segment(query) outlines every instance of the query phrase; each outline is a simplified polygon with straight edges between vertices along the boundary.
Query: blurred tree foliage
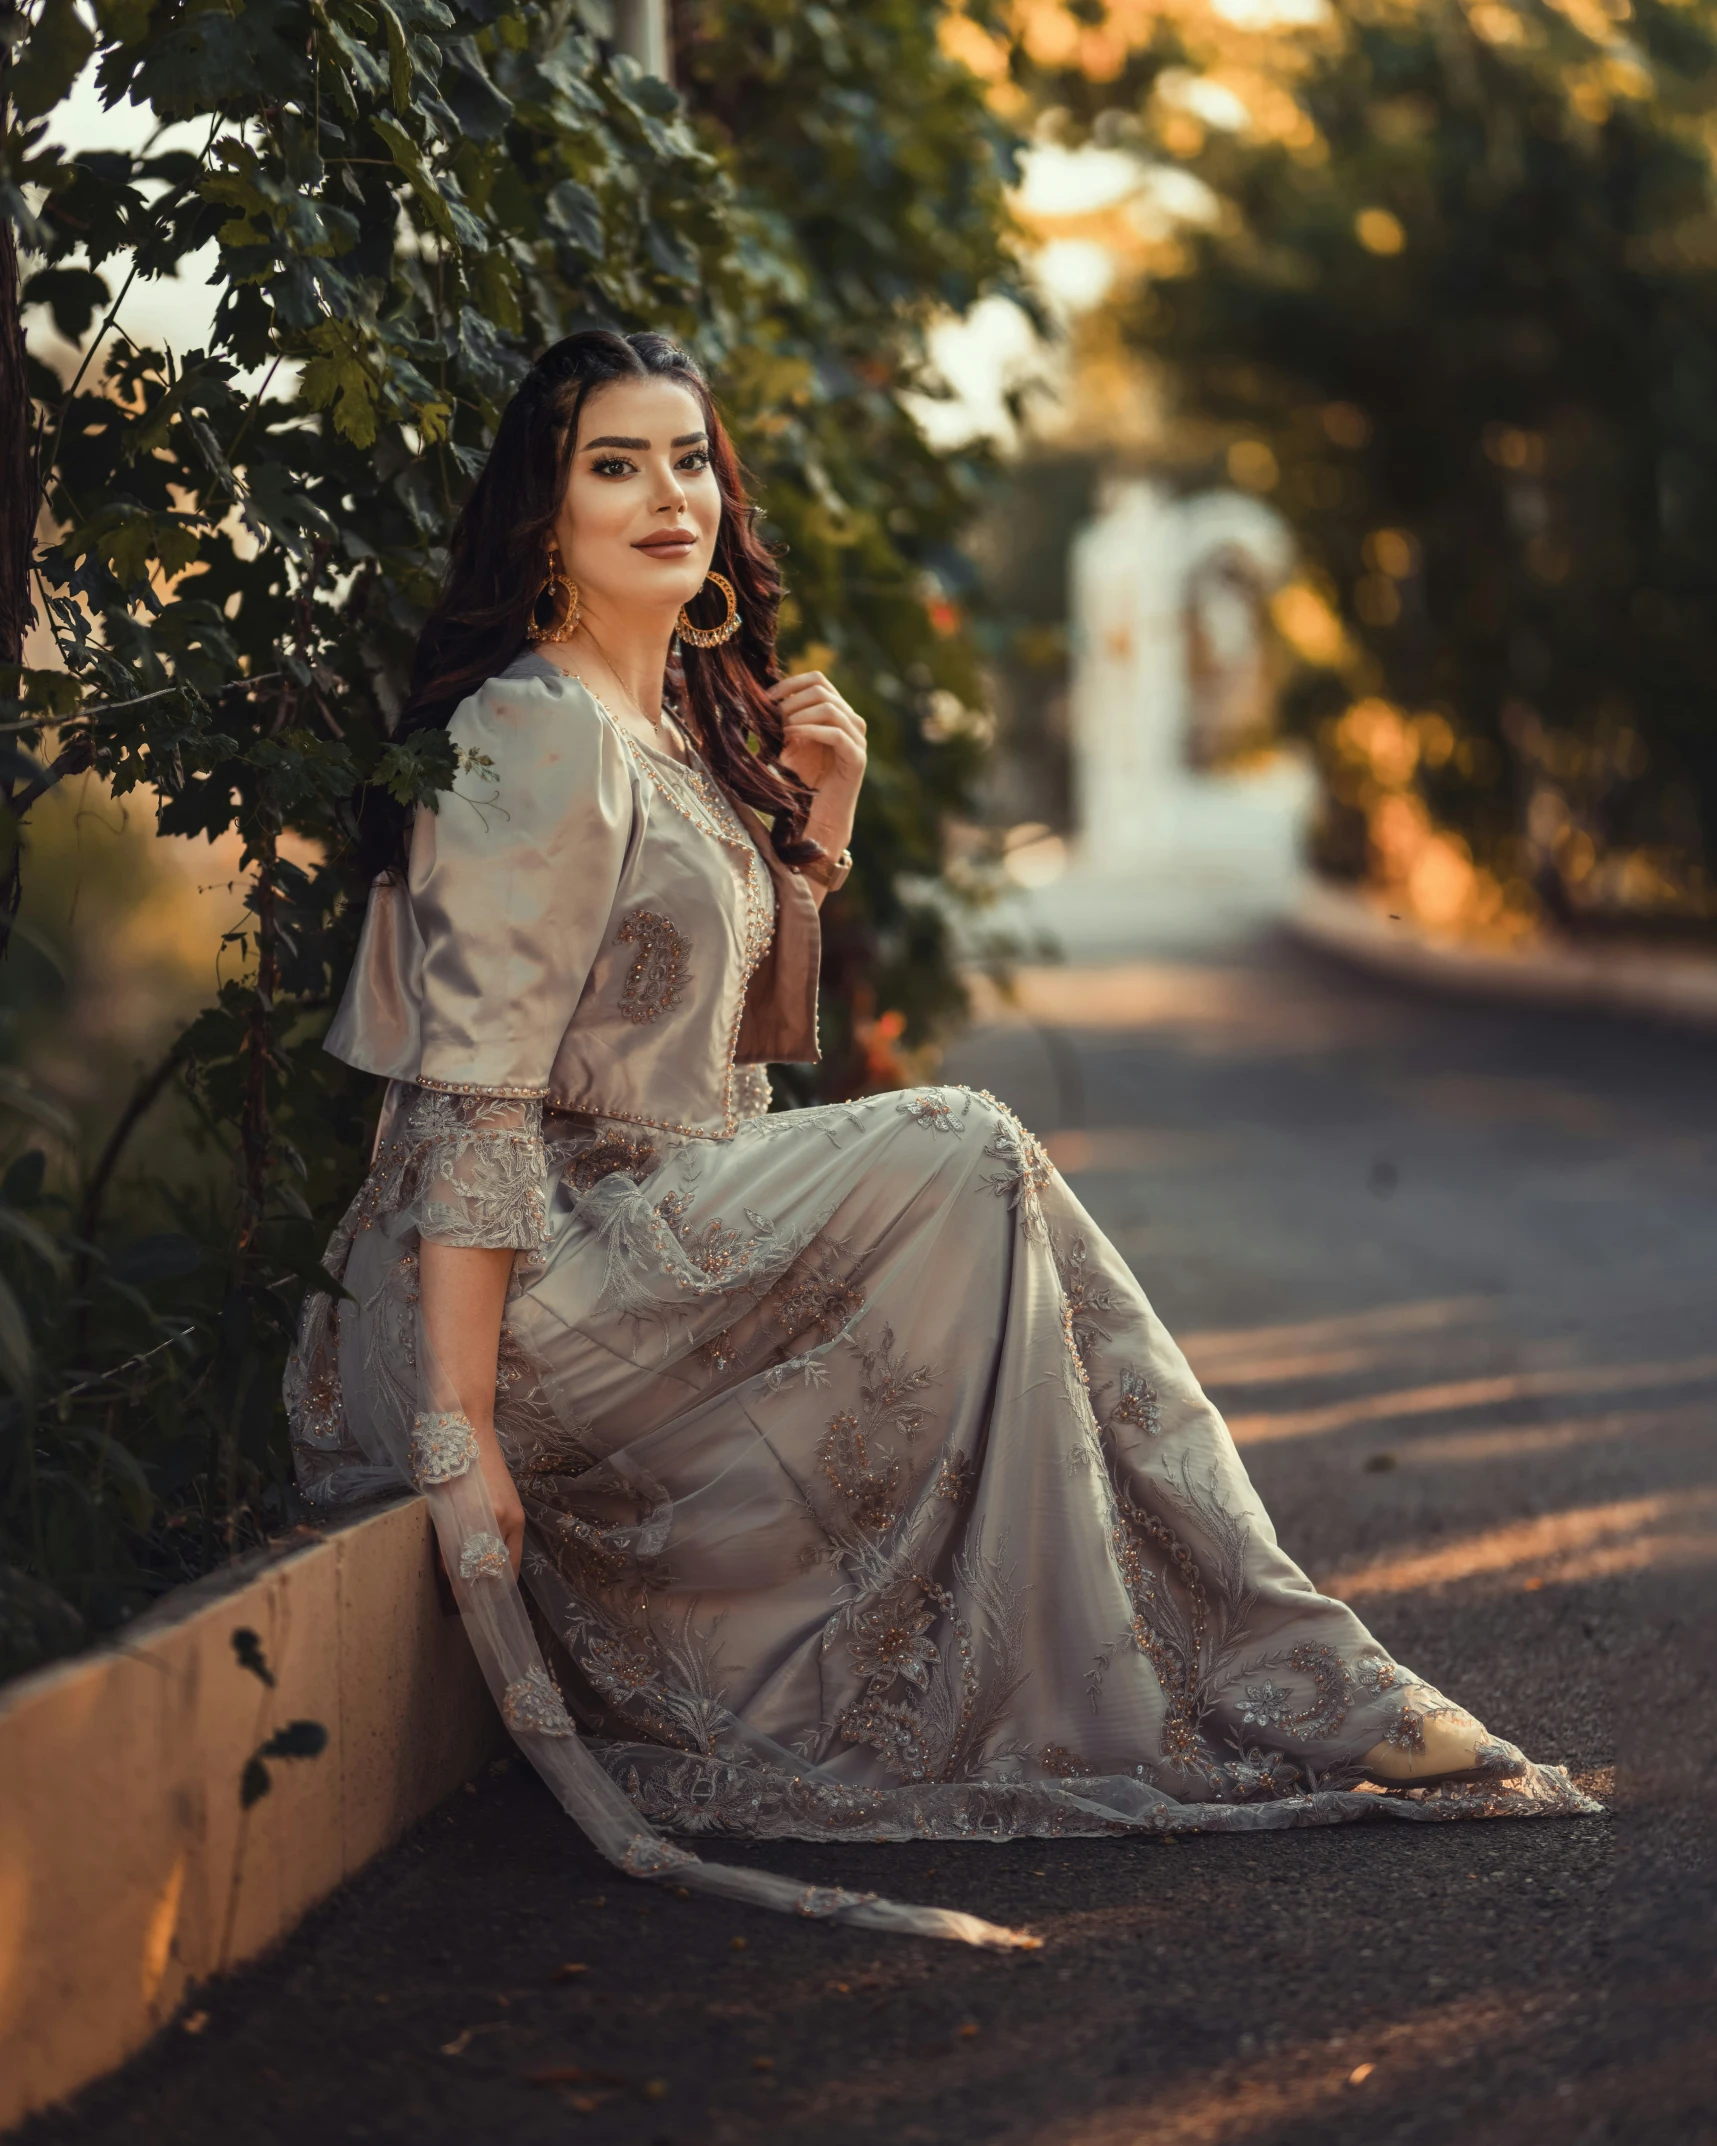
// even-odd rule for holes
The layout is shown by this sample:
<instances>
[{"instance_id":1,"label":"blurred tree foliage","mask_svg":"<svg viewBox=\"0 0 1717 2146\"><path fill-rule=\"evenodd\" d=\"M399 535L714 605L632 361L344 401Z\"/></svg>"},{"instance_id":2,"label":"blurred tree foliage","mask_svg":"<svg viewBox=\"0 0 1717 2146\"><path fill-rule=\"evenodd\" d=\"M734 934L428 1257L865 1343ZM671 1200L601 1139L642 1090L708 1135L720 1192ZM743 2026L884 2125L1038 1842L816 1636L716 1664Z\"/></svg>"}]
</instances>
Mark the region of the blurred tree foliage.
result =
<instances>
[{"instance_id":1,"label":"blurred tree foliage","mask_svg":"<svg viewBox=\"0 0 1717 2146\"><path fill-rule=\"evenodd\" d=\"M973 772L970 744L924 725L937 693L974 691L953 542L981 472L924 450L897 397L919 383L927 322L1010 276L1003 192L1014 142L936 39L938 10L870 0L832 10L748 0L683 8L677 26L690 104L612 51L602 0L253 0L230 12L162 0L39 0L0 11L0 200L23 257L24 291L85 354L71 381L30 360L28 407L0 411L32 474L26 496L0 498L13 537L42 517L31 586L60 660L29 669L0 606L0 906L15 914L32 806L66 775L88 770L155 803L164 833L242 835L248 888L222 991L146 1078L96 1151L15 1071L3 1090L20 1128L0 1202L0 1669L40 1659L291 1517L278 1383L299 1300L364 1162L373 1088L317 1048L356 933L344 858L359 784L427 803L452 779L451 753L434 737L394 746L388 730L452 510L480 464L494 418L534 350L580 324L666 327L698 351L722 385L788 555L791 647L828 657L870 720L877 765L862 835L865 866L833 922L833 1081L850 1086L888 1068L875 1036L925 1037L959 1000L936 912L897 883L938 871L937 824ZM206 348L150 349L126 334L125 295L209 246L220 300ZM92 60L105 96L195 127L187 145L67 155L48 139L56 109ZM156 1182L135 1166L133 1136L170 1089L184 1095L222 1187Z\"/></svg>"},{"instance_id":2,"label":"blurred tree foliage","mask_svg":"<svg viewBox=\"0 0 1717 2146\"><path fill-rule=\"evenodd\" d=\"M1700 0L1351 0L1311 27L1246 30L1194 0L1163 8L1098 0L1073 47L1026 20L1014 73L1069 134L1133 148L1154 170L1155 198L1173 224L1125 309L1130 337L1172 369L1186 420L1203 428L1234 479L1274 498L1299 533L1308 571L1279 614L1307 660L1290 705L1320 747L1330 798L1319 844L1326 869L1385 881L1432 920L1506 931L1532 926L1710 928L1717 919L1717 63L1717 12Z\"/></svg>"},{"instance_id":3,"label":"blurred tree foliage","mask_svg":"<svg viewBox=\"0 0 1717 2146\"><path fill-rule=\"evenodd\" d=\"M991 110L982 82L941 50L944 8L903 0L809 7L799 0L679 0L673 11L677 75L701 135L733 182L753 257L793 268L767 283L721 373L775 536L787 543L783 652L834 672L868 724L872 760L854 841L853 897L825 910L822 1093L846 1093L899 1079L891 1046L927 1043L964 1003L950 958L944 904L917 893L941 875L943 823L965 800L980 757L975 729L936 719L949 697L975 708L986 695L970 624L974 571L962 544L992 469L986 451L932 452L898 396L926 383L924 333L937 314L963 313L988 291L1017 288L1003 190L1015 177L1020 137Z\"/></svg>"}]
</instances>

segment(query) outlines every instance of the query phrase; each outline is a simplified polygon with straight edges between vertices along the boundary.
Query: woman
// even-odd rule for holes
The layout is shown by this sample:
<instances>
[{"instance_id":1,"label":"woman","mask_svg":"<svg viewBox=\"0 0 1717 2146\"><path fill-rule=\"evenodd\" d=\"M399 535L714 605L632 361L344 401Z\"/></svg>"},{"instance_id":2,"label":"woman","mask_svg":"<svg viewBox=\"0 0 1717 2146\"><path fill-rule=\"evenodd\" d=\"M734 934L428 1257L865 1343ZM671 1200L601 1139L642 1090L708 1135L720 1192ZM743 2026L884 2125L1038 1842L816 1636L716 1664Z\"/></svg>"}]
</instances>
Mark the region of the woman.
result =
<instances>
[{"instance_id":1,"label":"woman","mask_svg":"<svg viewBox=\"0 0 1717 2146\"><path fill-rule=\"evenodd\" d=\"M822 1914L991 1942L1015 1941L989 1924L704 1863L655 1831L863 1840L1283 1827L1385 1812L1416 1819L1594 1809L1560 1770L1535 1767L1403 1668L1283 1554L1219 1418L1133 1280L1018 1121L988 1095L934 1088L771 1116L765 1062L814 1060L819 903L842 880L865 759L864 724L820 673L781 678L773 644L780 585L705 383L666 338L585 332L551 348L515 395L453 538L446 589L422 636L403 732L446 726L461 772L435 811L366 810L369 905L357 962L327 1047L389 1082L372 1170L327 1256L347 1295L312 1298L287 1384L304 1494L324 1506L408 1476L427 1492L447 1569L509 1727L573 1814L627 1870Z\"/></svg>"}]
</instances>

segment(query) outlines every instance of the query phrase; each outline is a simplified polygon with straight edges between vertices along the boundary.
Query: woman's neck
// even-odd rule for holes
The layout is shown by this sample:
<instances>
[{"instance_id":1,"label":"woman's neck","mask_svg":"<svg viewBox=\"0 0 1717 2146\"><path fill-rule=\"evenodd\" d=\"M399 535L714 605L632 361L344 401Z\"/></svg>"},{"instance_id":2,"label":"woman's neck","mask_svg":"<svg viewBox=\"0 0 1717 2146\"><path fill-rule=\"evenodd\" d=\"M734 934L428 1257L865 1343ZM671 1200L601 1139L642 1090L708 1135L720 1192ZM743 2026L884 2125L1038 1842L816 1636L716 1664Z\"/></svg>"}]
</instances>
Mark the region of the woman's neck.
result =
<instances>
[{"instance_id":1,"label":"woman's neck","mask_svg":"<svg viewBox=\"0 0 1717 2146\"><path fill-rule=\"evenodd\" d=\"M554 644L554 655L563 667L577 671L595 688L605 684L611 691L603 696L621 702L614 712L654 733L659 725L664 696L664 681L673 632L673 616L664 619L656 612L628 615L586 611L570 640Z\"/></svg>"}]
</instances>

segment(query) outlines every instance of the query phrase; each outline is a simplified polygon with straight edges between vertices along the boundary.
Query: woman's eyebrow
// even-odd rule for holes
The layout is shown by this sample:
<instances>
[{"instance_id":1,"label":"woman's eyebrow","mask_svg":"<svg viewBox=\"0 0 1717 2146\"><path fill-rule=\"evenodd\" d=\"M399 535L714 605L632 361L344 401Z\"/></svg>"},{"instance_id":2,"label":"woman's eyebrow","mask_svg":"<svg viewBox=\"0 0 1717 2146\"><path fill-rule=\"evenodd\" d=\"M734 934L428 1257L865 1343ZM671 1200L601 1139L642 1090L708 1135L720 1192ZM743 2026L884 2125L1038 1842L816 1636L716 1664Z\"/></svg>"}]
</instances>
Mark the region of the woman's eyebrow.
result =
<instances>
[{"instance_id":1,"label":"woman's eyebrow","mask_svg":"<svg viewBox=\"0 0 1717 2146\"><path fill-rule=\"evenodd\" d=\"M648 439L619 436L605 436L585 442L580 451L590 451L597 448L617 448L635 451L648 451L652 443ZM701 431L677 437L670 443L674 449L705 443L707 434Z\"/></svg>"}]
</instances>

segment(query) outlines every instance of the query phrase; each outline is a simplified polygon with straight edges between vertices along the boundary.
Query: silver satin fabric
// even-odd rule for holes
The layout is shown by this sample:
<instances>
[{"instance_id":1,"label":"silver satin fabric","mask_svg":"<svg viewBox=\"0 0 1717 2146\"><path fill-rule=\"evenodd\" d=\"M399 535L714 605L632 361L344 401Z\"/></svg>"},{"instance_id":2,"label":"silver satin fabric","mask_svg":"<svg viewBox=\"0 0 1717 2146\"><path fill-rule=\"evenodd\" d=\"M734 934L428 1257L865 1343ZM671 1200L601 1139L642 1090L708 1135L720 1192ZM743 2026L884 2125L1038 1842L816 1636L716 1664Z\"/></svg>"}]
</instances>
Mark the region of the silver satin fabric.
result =
<instances>
[{"instance_id":1,"label":"silver satin fabric","mask_svg":"<svg viewBox=\"0 0 1717 2146\"><path fill-rule=\"evenodd\" d=\"M756 914L718 801L706 825L587 698L561 694L556 745L585 770L541 807L533 855L552 852L554 814L569 813L618 878L590 898L601 934L555 919L552 956L522 946L532 903L497 902L474 835L439 896L446 820L420 880L442 908L427 939L439 981L420 995L465 1007L461 1061L440 1015L422 1020L411 1065L533 1068L482 1032L483 1006L516 1038L493 974L524 980L539 1036L559 1018L555 965L585 963L557 1063L575 1062L610 1107L569 1109L538 1095L390 1083L374 1165L327 1256L347 1295L312 1298L287 1383L301 1485L324 1508L411 1477L426 1491L479 1653L520 1744L603 1850L629 1870L815 1913L991 1943L1014 1937L976 1921L689 1861L662 1834L869 1840L1277 1828L1383 1814L1416 1820L1594 1811L1565 1773L1489 1741L1472 1780L1404 1793L1366 1784L1361 1757L1382 1741L1411 1751L1446 1700L1388 1655L1345 1605L1320 1596L1280 1546L1223 1424L1134 1279L1018 1120L987 1095L937 1087L771 1116L759 1077L731 1067L734 992L756 950ZM415 1255L421 1240L516 1249L497 1388L496 1429L529 1516L524 1571L536 1622L494 1560L493 1516L419 1332ZM615 920L640 909L676 927L679 968L604 964ZM706 1029L665 1055L638 992Z\"/></svg>"},{"instance_id":2,"label":"silver satin fabric","mask_svg":"<svg viewBox=\"0 0 1717 2146\"><path fill-rule=\"evenodd\" d=\"M740 819L701 760L686 767L624 731L580 682L528 653L459 706L448 728L461 762L454 790L416 816L407 881L372 888L356 962L325 1045L334 1055L365 1071L451 1091L553 1099L559 1106L658 1123L717 1138L731 1132L742 1099L733 1060L748 981L769 944L775 902L770 874Z\"/></svg>"}]
</instances>

